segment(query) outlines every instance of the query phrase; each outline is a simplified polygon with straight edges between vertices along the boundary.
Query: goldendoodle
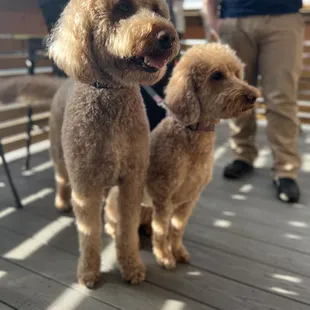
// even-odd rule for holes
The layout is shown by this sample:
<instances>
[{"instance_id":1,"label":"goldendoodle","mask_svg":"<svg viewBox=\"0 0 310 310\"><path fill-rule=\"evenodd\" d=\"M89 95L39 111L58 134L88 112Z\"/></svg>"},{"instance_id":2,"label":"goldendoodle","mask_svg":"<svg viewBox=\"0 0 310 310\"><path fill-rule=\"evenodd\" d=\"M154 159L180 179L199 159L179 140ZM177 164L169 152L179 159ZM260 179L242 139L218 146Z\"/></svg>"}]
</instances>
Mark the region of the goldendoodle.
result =
<instances>
[{"instance_id":1,"label":"goldendoodle","mask_svg":"<svg viewBox=\"0 0 310 310\"><path fill-rule=\"evenodd\" d=\"M145 275L145 268L139 255L138 232L140 209L147 168L149 163L149 126L138 84L153 84L164 75L166 64L176 56L179 50L179 43L176 31L169 20L169 14L166 2L161 0L70 0L48 40L49 55L61 69L74 80L66 83L55 96L52 109L51 126L51 141L57 186L56 207L68 209L71 199L79 233L80 255L78 266L78 281L88 287L93 287L100 277L101 233L102 229L101 216L102 200L113 186L118 185L120 190L119 201L119 223L116 234L117 257L124 279L134 284L144 281Z\"/></svg>"},{"instance_id":2,"label":"goldendoodle","mask_svg":"<svg viewBox=\"0 0 310 310\"><path fill-rule=\"evenodd\" d=\"M189 262L189 254L182 241L187 222L202 191L212 178L213 162L213 152L215 137L215 126L220 120L235 117L242 113L253 108L259 94L259 90L247 84L243 79L243 65L233 50L226 46L217 42L193 47L186 52L174 69L173 73L166 90L166 107L169 113L152 132L151 141L150 164L148 170L143 205L150 208L144 208L141 217L141 224L145 225L152 220L152 227L153 251L159 264L168 269L174 268L177 262ZM106 230L110 235L115 236L115 225L120 219L121 215L117 212L118 199L118 188L114 187L110 192L105 209ZM154 213L152 218L149 213Z\"/></svg>"}]
</instances>

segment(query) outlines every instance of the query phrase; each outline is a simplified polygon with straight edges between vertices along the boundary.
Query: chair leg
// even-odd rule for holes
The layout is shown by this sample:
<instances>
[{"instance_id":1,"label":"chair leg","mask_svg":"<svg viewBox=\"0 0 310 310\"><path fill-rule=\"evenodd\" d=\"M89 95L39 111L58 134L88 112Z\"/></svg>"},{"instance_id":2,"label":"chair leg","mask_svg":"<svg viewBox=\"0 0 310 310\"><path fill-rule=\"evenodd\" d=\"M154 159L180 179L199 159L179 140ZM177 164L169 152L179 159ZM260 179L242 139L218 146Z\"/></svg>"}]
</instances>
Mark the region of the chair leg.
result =
<instances>
[{"instance_id":1,"label":"chair leg","mask_svg":"<svg viewBox=\"0 0 310 310\"><path fill-rule=\"evenodd\" d=\"M26 65L28 68L28 73L29 75L33 75L35 74L35 70L37 57L37 50L41 50L43 48L42 39L40 38L31 38L27 40L28 46L28 57L26 61Z\"/></svg>"},{"instance_id":2,"label":"chair leg","mask_svg":"<svg viewBox=\"0 0 310 310\"><path fill-rule=\"evenodd\" d=\"M11 174L7 163L4 154L3 146L0 139L0 156L2 160L5 172L14 197L16 205L16 208L22 208L23 206L16 188L13 182Z\"/></svg>"},{"instance_id":3,"label":"chair leg","mask_svg":"<svg viewBox=\"0 0 310 310\"><path fill-rule=\"evenodd\" d=\"M35 65L35 61L29 58L29 59L26 60L25 63L27 67L28 71L28 75L34 75Z\"/></svg>"},{"instance_id":4,"label":"chair leg","mask_svg":"<svg viewBox=\"0 0 310 310\"><path fill-rule=\"evenodd\" d=\"M29 106L27 112L28 121L27 126L27 130L26 147L26 152L27 152L25 164L25 170L29 170L30 168L30 155L31 157L30 148L32 139L31 134L31 132L33 128L33 121L32 119L33 111L31 106Z\"/></svg>"}]
</instances>

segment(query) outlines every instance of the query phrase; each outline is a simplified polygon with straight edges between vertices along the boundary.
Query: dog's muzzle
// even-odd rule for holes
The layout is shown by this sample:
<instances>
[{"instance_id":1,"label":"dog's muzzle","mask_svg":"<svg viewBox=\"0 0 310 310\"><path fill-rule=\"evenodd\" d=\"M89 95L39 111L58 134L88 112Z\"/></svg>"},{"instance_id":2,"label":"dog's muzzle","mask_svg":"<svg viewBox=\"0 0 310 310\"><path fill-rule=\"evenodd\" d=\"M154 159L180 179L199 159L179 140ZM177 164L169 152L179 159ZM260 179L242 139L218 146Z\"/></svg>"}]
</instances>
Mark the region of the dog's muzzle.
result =
<instances>
[{"instance_id":1,"label":"dog's muzzle","mask_svg":"<svg viewBox=\"0 0 310 310\"><path fill-rule=\"evenodd\" d=\"M170 59L173 50L172 48L177 36L175 34L172 30L164 29L159 31L156 35L156 43L154 47L151 52L144 51L139 55L131 58L130 60L140 69L147 72L154 73L160 69L166 66Z\"/></svg>"}]
</instances>

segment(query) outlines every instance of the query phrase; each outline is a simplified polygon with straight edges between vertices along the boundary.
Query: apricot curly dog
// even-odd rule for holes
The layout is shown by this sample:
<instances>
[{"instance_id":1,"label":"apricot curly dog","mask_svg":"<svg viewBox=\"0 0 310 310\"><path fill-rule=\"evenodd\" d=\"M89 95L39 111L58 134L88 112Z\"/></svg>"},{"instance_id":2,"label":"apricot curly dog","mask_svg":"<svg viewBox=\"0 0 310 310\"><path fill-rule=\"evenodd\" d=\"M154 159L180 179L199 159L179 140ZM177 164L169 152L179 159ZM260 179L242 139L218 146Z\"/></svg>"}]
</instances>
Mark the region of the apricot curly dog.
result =
<instances>
[{"instance_id":1,"label":"apricot curly dog","mask_svg":"<svg viewBox=\"0 0 310 310\"><path fill-rule=\"evenodd\" d=\"M153 248L158 264L168 269L174 268L177 262L189 262L189 254L182 242L185 227L202 190L211 181L213 165L213 152L215 137L214 127L222 119L232 118L252 108L259 94L259 90L243 82L243 65L235 53L228 46L217 43L211 43L206 45L195 46L187 51L176 66L166 90L166 106L169 113L154 130L151 136L151 146L150 163L147 176L145 195L143 205L153 207L152 229ZM106 230L110 235L115 236L115 224L120 218L117 209L118 188L114 187L111 191L107 200L106 211ZM145 224L150 221L151 208L143 208L141 224Z\"/></svg>"},{"instance_id":2,"label":"apricot curly dog","mask_svg":"<svg viewBox=\"0 0 310 310\"><path fill-rule=\"evenodd\" d=\"M178 54L179 43L176 31L170 22L167 4L162 0L71 0L66 7L48 41L49 55L61 69L65 71L75 82L68 81L55 97L53 105L51 121L62 128L51 133L52 153L55 166L57 186L56 207L67 209L70 204L70 195L76 219L77 228L79 233L80 255L78 266L78 281L88 287L93 287L100 277L101 233L102 229L101 216L102 201L112 186L118 185L120 189L119 204L120 219L116 235L117 256L124 279L134 284L144 281L145 275L145 268L139 255L138 234L140 207L149 159L149 129L146 113L139 90L139 84L153 84L164 75L166 64Z\"/></svg>"}]
</instances>

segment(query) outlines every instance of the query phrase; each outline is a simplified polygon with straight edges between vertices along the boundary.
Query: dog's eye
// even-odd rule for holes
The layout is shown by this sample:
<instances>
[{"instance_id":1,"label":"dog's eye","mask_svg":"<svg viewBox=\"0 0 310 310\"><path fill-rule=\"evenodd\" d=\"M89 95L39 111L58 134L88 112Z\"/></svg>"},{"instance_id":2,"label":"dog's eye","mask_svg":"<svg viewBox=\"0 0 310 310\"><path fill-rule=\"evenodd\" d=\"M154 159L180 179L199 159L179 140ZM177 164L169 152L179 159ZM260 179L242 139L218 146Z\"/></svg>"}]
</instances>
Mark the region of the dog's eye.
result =
<instances>
[{"instance_id":1,"label":"dog's eye","mask_svg":"<svg viewBox=\"0 0 310 310\"><path fill-rule=\"evenodd\" d=\"M223 80L224 78L224 74L222 72L218 71L216 72L211 75L211 79L217 81Z\"/></svg>"},{"instance_id":2,"label":"dog's eye","mask_svg":"<svg viewBox=\"0 0 310 310\"><path fill-rule=\"evenodd\" d=\"M129 12L131 8L129 4L122 2L121 2L117 4L117 9L124 12Z\"/></svg>"},{"instance_id":3,"label":"dog's eye","mask_svg":"<svg viewBox=\"0 0 310 310\"><path fill-rule=\"evenodd\" d=\"M119 1L114 7L113 11L112 18L116 23L119 23L120 20L128 18L133 14L135 10L132 4L124 1Z\"/></svg>"}]
</instances>

